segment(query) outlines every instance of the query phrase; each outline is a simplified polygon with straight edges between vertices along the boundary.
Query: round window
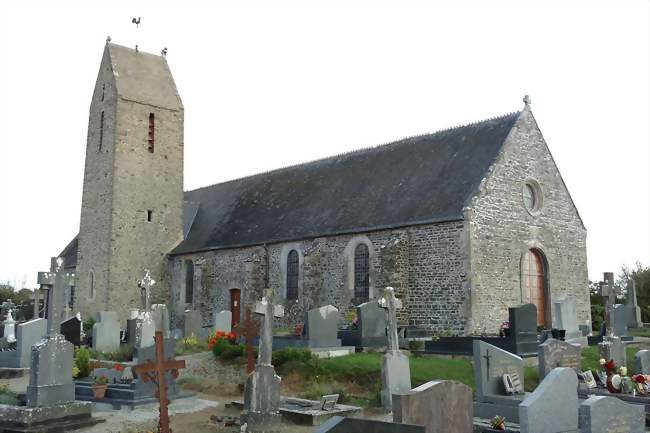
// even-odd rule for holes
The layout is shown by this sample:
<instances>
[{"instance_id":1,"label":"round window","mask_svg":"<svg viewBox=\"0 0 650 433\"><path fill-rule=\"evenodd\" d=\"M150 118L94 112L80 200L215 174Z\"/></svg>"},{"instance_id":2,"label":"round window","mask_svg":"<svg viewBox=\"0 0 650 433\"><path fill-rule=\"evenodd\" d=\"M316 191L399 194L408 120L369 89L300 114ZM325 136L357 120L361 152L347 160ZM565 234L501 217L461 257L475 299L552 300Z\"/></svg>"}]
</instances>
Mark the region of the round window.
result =
<instances>
[{"instance_id":1,"label":"round window","mask_svg":"<svg viewBox=\"0 0 650 433\"><path fill-rule=\"evenodd\" d=\"M533 180L530 180L524 183L523 190L523 202L526 209L528 211L531 213L537 212L541 208L542 200L541 188L537 182Z\"/></svg>"}]
</instances>

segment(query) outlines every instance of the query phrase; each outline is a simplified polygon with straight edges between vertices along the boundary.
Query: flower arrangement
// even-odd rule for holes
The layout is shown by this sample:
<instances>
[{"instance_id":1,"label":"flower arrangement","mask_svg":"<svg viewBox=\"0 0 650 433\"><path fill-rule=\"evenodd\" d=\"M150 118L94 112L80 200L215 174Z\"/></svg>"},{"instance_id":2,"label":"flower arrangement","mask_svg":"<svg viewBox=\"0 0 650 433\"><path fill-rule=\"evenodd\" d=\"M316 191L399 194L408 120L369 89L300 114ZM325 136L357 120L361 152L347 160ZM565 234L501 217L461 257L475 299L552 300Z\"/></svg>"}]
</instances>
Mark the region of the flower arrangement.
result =
<instances>
[{"instance_id":1,"label":"flower arrangement","mask_svg":"<svg viewBox=\"0 0 650 433\"><path fill-rule=\"evenodd\" d=\"M491 428L498 430L505 430L506 428L505 424L506 420L504 416L497 415L490 420L490 424Z\"/></svg>"},{"instance_id":2,"label":"flower arrangement","mask_svg":"<svg viewBox=\"0 0 650 433\"><path fill-rule=\"evenodd\" d=\"M502 337L509 337L510 333L510 322L506 321L504 322L502 322L499 329L499 336Z\"/></svg>"}]
</instances>

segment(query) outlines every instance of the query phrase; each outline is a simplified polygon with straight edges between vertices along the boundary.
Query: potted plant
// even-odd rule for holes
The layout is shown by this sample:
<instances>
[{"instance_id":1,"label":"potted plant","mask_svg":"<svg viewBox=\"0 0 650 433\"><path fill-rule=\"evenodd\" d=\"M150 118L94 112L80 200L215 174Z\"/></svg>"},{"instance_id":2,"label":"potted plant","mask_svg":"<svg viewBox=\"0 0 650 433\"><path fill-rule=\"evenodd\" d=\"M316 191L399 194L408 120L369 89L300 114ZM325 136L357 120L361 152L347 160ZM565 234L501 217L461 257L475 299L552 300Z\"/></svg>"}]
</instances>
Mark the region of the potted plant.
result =
<instances>
[{"instance_id":1,"label":"potted plant","mask_svg":"<svg viewBox=\"0 0 650 433\"><path fill-rule=\"evenodd\" d=\"M103 399L106 393L108 381L108 377L105 375L101 375L99 376L95 376L93 379L92 389L94 394L94 397L98 399Z\"/></svg>"}]
</instances>

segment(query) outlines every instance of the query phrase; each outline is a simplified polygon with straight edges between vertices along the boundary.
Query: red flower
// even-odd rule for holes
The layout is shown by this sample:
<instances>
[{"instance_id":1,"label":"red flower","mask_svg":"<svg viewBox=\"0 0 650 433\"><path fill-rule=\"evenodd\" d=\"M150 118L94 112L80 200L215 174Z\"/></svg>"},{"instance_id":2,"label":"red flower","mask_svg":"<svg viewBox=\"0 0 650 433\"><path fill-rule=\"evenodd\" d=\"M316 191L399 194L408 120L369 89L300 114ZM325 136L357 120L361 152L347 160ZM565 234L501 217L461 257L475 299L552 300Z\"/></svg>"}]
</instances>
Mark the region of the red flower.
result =
<instances>
[{"instance_id":1,"label":"red flower","mask_svg":"<svg viewBox=\"0 0 650 433\"><path fill-rule=\"evenodd\" d=\"M116 363L118 364L115 364L114 369L119 372L119 371L123 371L124 369L124 368L120 363Z\"/></svg>"},{"instance_id":2,"label":"red flower","mask_svg":"<svg viewBox=\"0 0 650 433\"><path fill-rule=\"evenodd\" d=\"M646 383L646 379L642 374L638 374L634 376L633 375L633 380L638 383Z\"/></svg>"},{"instance_id":3,"label":"red flower","mask_svg":"<svg viewBox=\"0 0 650 433\"><path fill-rule=\"evenodd\" d=\"M616 371L616 366L613 360L610 360L605 363L604 367L607 372L612 372Z\"/></svg>"}]
</instances>

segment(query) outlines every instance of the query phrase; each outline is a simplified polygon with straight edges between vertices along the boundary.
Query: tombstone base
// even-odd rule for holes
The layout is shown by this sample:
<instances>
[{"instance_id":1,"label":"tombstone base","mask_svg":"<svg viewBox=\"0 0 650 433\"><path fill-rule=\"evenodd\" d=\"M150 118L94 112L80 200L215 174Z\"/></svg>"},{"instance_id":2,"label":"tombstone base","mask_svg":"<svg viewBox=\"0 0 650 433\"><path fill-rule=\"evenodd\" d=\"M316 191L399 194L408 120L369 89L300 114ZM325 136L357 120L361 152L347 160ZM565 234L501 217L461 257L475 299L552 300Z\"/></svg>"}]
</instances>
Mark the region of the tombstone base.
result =
<instances>
[{"instance_id":1,"label":"tombstone base","mask_svg":"<svg viewBox=\"0 0 650 433\"><path fill-rule=\"evenodd\" d=\"M381 400L383 407L390 409L392 406L392 394L409 392L411 389L409 357L401 351L388 351L381 359L381 366L382 382L383 386L381 392Z\"/></svg>"},{"instance_id":2,"label":"tombstone base","mask_svg":"<svg viewBox=\"0 0 650 433\"><path fill-rule=\"evenodd\" d=\"M73 402L64 404L39 407L13 406L9 405L0 405L0 431L4 431L26 433L45 433L67 431L91 426L106 421L102 419L91 417L92 403L86 402Z\"/></svg>"},{"instance_id":3,"label":"tombstone base","mask_svg":"<svg viewBox=\"0 0 650 433\"><path fill-rule=\"evenodd\" d=\"M504 416L508 422L519 423L519 405L524 399L526 395L517 395L507 396L485 396L483 401L477 401L473 402L474 414L475 417L486 419L490 419L497 415Z\"/></svg>"},{"instance_id":4,"label":"tombstone base","mask_svg":"<svg viewBox=\"0 0 650 433\"><path fill-rule=\"evenodd\" d=\"M35 407L49 405L51 405L53 401L62 404L75 401L75 386L73 382L72 384L51 385L35 386L28 386L26 391L28 406Z\"/></svg>"},{"instance_id":5,"label":"tombstone base","mask_svg":"<svg viewBox=\"0 0 650 433\"><path fill-rule=\"evenodd\" d=\"M281 415L277 413L244 412L242 415L242 422L247 424L246 432L257 433L281 433Z\"/></svg>"}]
</instances>

